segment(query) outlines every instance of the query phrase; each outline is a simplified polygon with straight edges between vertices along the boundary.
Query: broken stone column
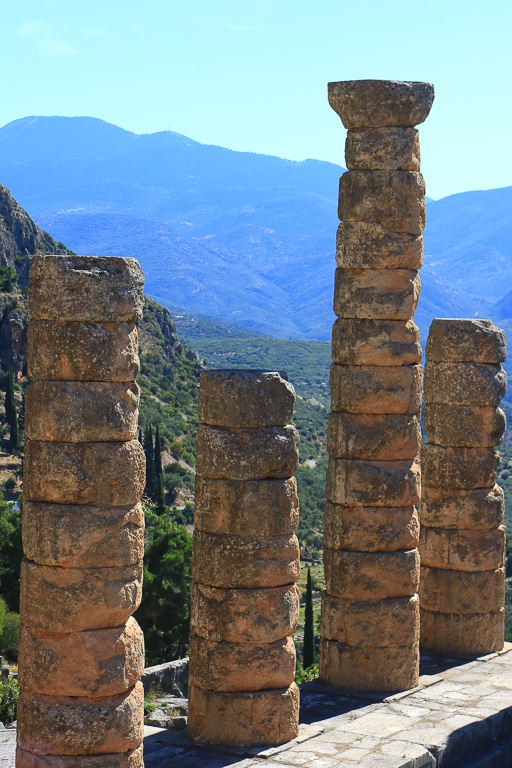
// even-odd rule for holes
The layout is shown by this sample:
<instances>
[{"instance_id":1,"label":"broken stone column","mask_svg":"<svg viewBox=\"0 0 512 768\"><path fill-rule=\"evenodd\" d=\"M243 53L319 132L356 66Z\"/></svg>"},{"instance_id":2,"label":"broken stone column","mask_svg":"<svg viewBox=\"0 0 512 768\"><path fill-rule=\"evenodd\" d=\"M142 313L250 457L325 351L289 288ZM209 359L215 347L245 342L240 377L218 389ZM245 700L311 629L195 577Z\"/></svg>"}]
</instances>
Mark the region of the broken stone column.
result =
<instances>
[{"instance_id":1,"label":"broken stone column","mask_svg":"<svg viewBox=\"0 0 512 768\"><path fill-rule=\"evenodd\" d=\"M422 375L419 331L412 319L419 298L425 216L424 183L420 170L418 133L414 126L427 118L435 95L431 84L387 81L350 81L329 84L329 102L348 129L346 144L347 172L340 178L339 203L340 224L337 235L334 310L337 317L332 333L331 404L328 434L329 467L327 476L324 539L325 592L323 596L319 678L330 687L355 690L405 690L417 685L419 666L418 542L419 526L416 507L420 499L420 418Z\"/></svg>"},{"instance_id":2,"label":"broken stone column","mask_svg":"<svg viewBox=\"0 0 512 768\"><path fill-rule=\"evenodd\" d=\"M298 732L299 692L295 682L295 649L292 636L298 622L299 594L295 584L300 575L299 546L294 532L298 525L298 503L294 473L298 460L298 432L288 423L292 415L295 396L293 387L276 372L234 371L203 371L200 378L196 478L192 578L189 689L189 734L196 740L212 744L251 746L282 744L294 738Z\"/></svg>"},{"instance_id":3,"label":"broken stone column","mask_svg":"<svg viewBox=\"0 0 512 768\"><path fill-rule=\"evenodd\" d=\"M46 255L35 258L30 273L28 351L28 375L33 379L26 390L23 532L24 555L21 572L19 675L21 691L18 709L17 768L142 768L143 688L139 680L144 668L143 633L132 616L141 601L144 517L140 501L145 481L145 458L137 437L139 390L135 382L139 369L137 332L134 322L143 316L143 274L136 259Z\"/></svg>"},{"instance_id":4,"label":"broken stone column","mask_svg":"<svg viewBox=\"0 0 512 768\"><path fill-rule=\"evenodd\" d=\"M423 486L420 513L421 530L420 543L421 565L420 599L422 648L434 652L464 655L486 654L501 649L504 642L505 554L504 497L502 489L495 484L498 457L493 448L502 442L506 424L505 415L498 406L506 390L506 375L501 365L506 358L506 334L489 320L435 319L431 326L426 348L424 425L429 442L422 447Z\"/></svg>"}]
</instances>

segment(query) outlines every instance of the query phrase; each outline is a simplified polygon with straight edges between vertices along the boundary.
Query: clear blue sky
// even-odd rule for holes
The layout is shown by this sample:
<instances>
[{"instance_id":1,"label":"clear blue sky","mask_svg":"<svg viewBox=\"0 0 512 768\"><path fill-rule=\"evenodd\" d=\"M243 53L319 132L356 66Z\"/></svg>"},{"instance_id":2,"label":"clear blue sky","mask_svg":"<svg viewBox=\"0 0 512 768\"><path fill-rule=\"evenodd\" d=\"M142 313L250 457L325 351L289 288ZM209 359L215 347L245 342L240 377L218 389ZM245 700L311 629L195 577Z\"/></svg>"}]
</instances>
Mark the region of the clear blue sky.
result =
<instances>
[{"instance_id":1,"label":"clear blue sky","mask_svg":"<svg viewBox=\"0 0 512 768\"><path fill-rule=\"evenodd\" d=\"M2 5L0 35L2 73L0 93L0 125L28 115L85 115L98 117L140 134L170 129L202 142L300 160L311 157L343 164L344 131L338 118L327 105L326 84L329 80L380 78L431 81L436 87L436 99L429 119L420 129L427 194L435 198L462 191L512 185L512 156L509 137L512 117L511 72L512 3L508 0L392 0L306 0L136 0L26 0Z\"/></svg>"}]
</instances>

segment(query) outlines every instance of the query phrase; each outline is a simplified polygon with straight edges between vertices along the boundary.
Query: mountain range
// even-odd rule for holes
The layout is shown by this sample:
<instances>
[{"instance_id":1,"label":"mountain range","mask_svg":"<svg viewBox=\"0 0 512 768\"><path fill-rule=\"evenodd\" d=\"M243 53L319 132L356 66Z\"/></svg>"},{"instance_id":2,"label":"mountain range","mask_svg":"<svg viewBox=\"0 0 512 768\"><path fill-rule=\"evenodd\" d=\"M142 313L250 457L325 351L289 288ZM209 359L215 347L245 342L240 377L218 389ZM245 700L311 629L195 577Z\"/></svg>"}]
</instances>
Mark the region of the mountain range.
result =
<instances>
[{"instance_id":1,"label":"mountain range","mask_svg":"<svg viewBox=\"0 0 512 768\"><path fill-rule=\"evenodd\" d=\"M76 252L92 254L124 254L138 257L146 274L146 292L161 303L216 317L274 337L328 340L333 318L332 305L338 178L345 171L341 166L313 160L299 162L201 144L171 131L139 136L94 118L28 117L0 127L0 180L45 230ZM433 316L489 316L512 329L512 187L502 189L458 194L428 204L421 300L416 315L424 340Z\"/></svg>"}]
</instances>

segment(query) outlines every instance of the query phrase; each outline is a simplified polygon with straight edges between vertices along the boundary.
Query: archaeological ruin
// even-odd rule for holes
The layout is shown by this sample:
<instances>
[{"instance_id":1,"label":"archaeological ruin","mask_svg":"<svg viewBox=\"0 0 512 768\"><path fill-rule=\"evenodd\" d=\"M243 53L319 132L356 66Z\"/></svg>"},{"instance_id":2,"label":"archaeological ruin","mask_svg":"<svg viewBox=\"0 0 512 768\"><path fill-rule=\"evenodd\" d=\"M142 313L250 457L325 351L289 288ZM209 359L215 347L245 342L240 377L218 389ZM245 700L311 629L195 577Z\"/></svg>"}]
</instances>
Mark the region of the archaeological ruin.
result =
<instances>
[{"instance_id":1,"label":"archaeological ruin","mask_svg":"<svg viewBox=\"0 0 512 768\"><path fill-rule=\"evenodd\" d=\"M425 204L417 126L427 118L435 95L430 84L372 80L330 83L328 100L347 128L346 172L340 179L333 331L324 542L326 589L322 599L319 680L308 689L313 713L330 698L321 728L311 715L302 729L313 764L437 768L467 754L479 740L488 746L510 735L506 685L512 686L512 654L499 657L504 644L505 537L503 492L495 483L498 446L503 437L506 417L498 406L506 390L504 333L489 320L434 320L426 347L424 426L429 440L421 449L422 353L414 314L420 292ZM137 321L143 316L143 273L135 259L48 255L35 258L31 270L23 525L17 767L22 768L142 768L144 638L132 615L141 602L144 519L145 458L137 436L139 398ZM251 748L291 743L295 753L267 765L309 765L300 757L299 704L293 636L299 620L299 508L294 474L299 460L298 432L291 423L296 395L285 374L273 371L202 370L199 389L190 636L188 733L201 755L205 745ZM474 657L493 653L492 659L472 659L458 676L431 663L429 674L419 677L419 646L426 652ZM472 719L462 710L470 700L480 731L457 738ZM261 765L278 753L269 751L254 763L255 751L242 753L244 768ZM511 750L478 766L505 768ZM444 739L439 749L430 734L439 725ZM483 662L491 664L492 685L485 676ZM388 692L407 692L407 704ZM423 725L411 736L413 718ZM444 723L454 712L451 730Z\"/></svg>"}]
</instances>

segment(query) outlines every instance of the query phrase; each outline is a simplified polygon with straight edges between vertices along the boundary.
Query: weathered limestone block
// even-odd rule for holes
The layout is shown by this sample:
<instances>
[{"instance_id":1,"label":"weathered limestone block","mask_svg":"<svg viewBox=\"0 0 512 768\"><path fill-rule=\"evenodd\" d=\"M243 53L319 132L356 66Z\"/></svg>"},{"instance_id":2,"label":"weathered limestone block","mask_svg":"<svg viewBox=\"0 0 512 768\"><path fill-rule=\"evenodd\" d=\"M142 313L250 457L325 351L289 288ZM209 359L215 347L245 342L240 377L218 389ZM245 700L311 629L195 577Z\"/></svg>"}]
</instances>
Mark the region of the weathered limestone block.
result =
<instances>
[{"instance_id":1,"label":"weathered limestone block","mask_svg":"<svg viewBox=\"0 0 512 768\"><path fill-rule=\"evenodd\" d=\"M381 320L342 318L337 318L333 326L332 335L332 356L334 363L345 365L399 366L419 364L422 358L419 330L412 320Z\"/></svg>"},{"instance_id":2,"label":"weathered limestone block","mask_svg":"<svg viewBox=\"0 0 512 768\"><path fill-rule=\"evenodd\" d=\"M192 562L192 579L199 583L222 588L236 589L243 588L262 588L289 585L295 583L300 576L299 543L295 534L270 537L248 537L210 534L195 529Z\"/></svg>"},{"instance_id":3,"label":"weathered limestone block","mask_svg":"<svg viewBox=\"0 0 512 768\"><path fill-rule=\"evenodd\" d=\"M422 365L389 366L355 365L340 365L333 363L330 370L331 406L332 412L343 411L354 413L377 414L418 414L421 405Z\"/></svg>"},{"instance_id":4,"label":"weathered limestone block","mask_svg":"<svg viewBox=\"0 0 512 768\"><path fill-rule=\"evenodd\" d=\"M55 696L102 697L122 693L137 683L144 671L144 636L135 619L129 618L126 624L117 627L61 634L51 631L43 631L21 626L20 637L20 655L23 661L19 671L19 682L24 693L51 694Z\"/></svg>"},{"instance_id":5,"label":"weathered limestone block","mask_svg":"<svg viewBox=\"0 0 512 768\"><path fill-rule=\"evenodd\" d=\"M297 484L294 477L283 480L274 480L238 481L203 478L196 475L194 524L195 529L217 534L230 534L240 536L276 536L293 533L297 529L299 520L299 503L297 493Z\"/></svg>"},{"instance_id":6,"label":"weathered limestone block","mask_svg":"<svg viewBox=\"0 0 512 768\"><path fill-rule=\"evenodd\" d=\"M410 506L419 504L421 483L419 462L415 460L377 461L330 459L327 472L326 485L326 494L328 501L345 506L390 506L399 507Z\"/></svg>"},{"instance_id":7,"label":"weathered limestone block","mask_svg":"<svg viewBox=\"0 0 512 768\"><path fill-rule=\"evenodd\" d=\"M16 751L16 768L144 768L143 755L143 747L142 746L124 753L92 755L36 755L18 747Z\"/></svg>"},{"instance_id":8,"label":"weathered limestone block","mask_svg":"<svg viewBox=\"0 0 512 768\"><path fill-rule=\"evenodd\" d=\"M193 582L191 592L191 633L218 642L223 641L234 643L271 643L292 635L297 626L299 618L299 592L295 585L261 589L221 589Z\"/></svg>"},{"instance_id":9,"label":"weathered limestone block","mask_svg":"<svg viewBox=\"0 0 512 768\"><path fill-rule=\"evenodd\" d=\"M82 382L60 381L32 381L26 389L26 435L30 440L61 442L89 442L130 441L137 437L140 390L136 382Z\"/></svg>"},{"instance_id":10,"label":"weathered limestone block","mask_svg":"<svg viewBox=\"0 0 512 768\"><path fill-rule=\"evenodd\" d=\"M348 130L345 146L345 160L348 170L399 170L420 171L420 156L419 135L417 130L413 128L393 127L381 127L365 130Z\"/></svg>"},{"instance_id":11,"label":"weathered limestone block","mask_svg":"<svg viewBox=\"0 0 512 768\"><path fill-rule=\"evenodd\" d=\"M28 376L39 380L80 381L135 381L139 373L138 338L137 330L133 322L67 322L55 320L39 320L31 319L28 330L28 347L27 362Z\"/></svg>"},{"instance_id":12,"label":"weathered limestone block","mask_svg":"<svg viewBox=\"0 0 512 768\"><path fill-rule=\"evenodd\" d=\"M94 698L84 697L45 696L39 694L21 695L18 706L18 744L22 750L42 755L47 754L71 755L123 753L136 749L142 744L143 732L143 686L139 681L133 688L114 696Z\"/></svg>"},{"instance_id":13,"label":"weathered limestone block","mask_svg":"<svg viewBox=\"0 0 512 768\"><path fill-rule=\"evenodd\" d=\"M505 611L503 607L497 611L485 613L466 614L444 613L421 610L422 642L422 648L427 651L463 655L480 655L490 653L489 649L502 650L504 642L504 629Z\"/></svg>"},{"instance_id":14,"label":"weathered limestone block","mask_svg":"<svg viewBox=\"0 0 512 768\"><path fill-rule=\"evenodd\" d=\"M326 501L324 520L324 546L329 549L362 552L382 552L414 549L418 544L420 526L415 506L403 507L388 507L380 506L368 507L360 506L346 507Z\"/></svg>"},{"instance_id":15,"label":"weathered limestone block","mask_svg":"<svg viewBox=\"0 0 512 768\"><path fill-rule=\"evenodd\" d=\"M101 322L135 321L142 319L144 276L141 268L136 259L119 257L96 257L69 255L40 255L34 259L30 272L29 313L31 318L38 319Z\"/></svg>"},{"instance_id":16,"label":"weathered limestone block","mask_svg":"<svg viewBox=\"0 0 512 768\"><path fill-rule=\"evenodd\" d=\"M380 460L413 459L419 454L421 443L421 430L419 416L409 414L383 414L365 413L331 412L329 419L327 437L327 447L329 456L336 458L344 458Z\"/></svg>"},{"instance_id":17,"label":"weathered limestone block","mask_svg":"<svg viewBox=\"0 0 512 768\"><path fill-rule=\"evenodd\" d=\"M500 611L503 606L505 597L505 568L478 572L457 571L436 569L422 566L419 594L421 608L432 611L446 613L474 614Z\"/></svg>"},{"instance_id":18,"label":"weathered limestone block","mask_svg":"<svg viewBox=\"0 0 512 768\"><path fill-rule=\"evenodd\" d=\"M132 566L104 568L65 568L39 565L23 559L21 566L20 611L21 624L34 629L49 630L59 633L121 626L140 605L142 582L142 564L138 563Z\"/></svg>"},{"instance_id":19,"label":"weathered limestone block","mask_svg":"<svg viewBox=\"0 0 512 768\"><path fill-rule=\"evenodd\" d=\"M502 489L496 485L492 488L487 488L457 491L450 488L433 488L423 485L420 512L420 519L422 524L429 527L442 527L446 529L478 529L482 530L494 528L502 524L504 515L504 495Z\"/></svg>"},{"instance_id":20,"label":"weathered limestone block","mask_svg":"<svg viewBox=\"0 0 512 768\"><path fill-rule=\"evenodd\" d=\"M358 221L381 224L391 231L421 235L425 226L425 185L422 175L416 171L359 170L346 172L340 177L338 215L341 221Z\"/></svg>"},{"instance_id":21,"label":"weathered limestone block","mask_svg":"<svg viewBox=\"0 0 512 768\"><path fill-rule=\"evenodd\" d=\"M495 570L505 565L505 527L502 525L496 528L485 530L430 528L421 526L420 542L421 560L423 565L435 568L463 571L478 571Z\"/></svg>"},{"instance_id":22,"label":"weathered limestone block","mask_svg":"<svg viewBox=\"0 0 512 768\"><path fill-rule=\"evenodd\" d=\"M507 356L506 336L504 331L496 326L491 320L481 319L434 319L431 324L426 347L426 355L428 360L441 363L454 362L460 362L497 364L505 361Z\"/></svg>"},{"instance_id":23,"label":"weathered limestone block","mask_svg":"<svg viewBox=\"0 0 512 768\"><path fill-rule=\"evenodd\" d=\"M290 636L273 642L255 643L239 643L217 642L190 634L190 645L189 679L191 684L207 690L224 691L254 691L283 688L291 685L294 681L296 656L293 640Z\"/></svg>"},{"instance_id":24,"label":"weathered limestone block","mask_svg":"<svg viewBox=\"0 0 512 768\"><path fill-rule=\"evenodd\" d=\"M419 647L417 643L403 646L371 647L355 647L321 638L320 645L320 681L329 686L346 690L369 691L403 691L417 686L419 671Z\"/></svg>"},{"instance_id":25,"label":"weathered limestone block","mask_svg":"<svg viewBox=\"0 0 512 768\"><path fill-rule=\"evenodd\" d=\"M480 488L489 488L494 486L499 458L498 454L491 447L477 448L442 446L427 443L422 446L421 454L422 468L425 476L428 480L429 486L439 488L451 488L457 490L466 490Z\"/></svg>"},{"instance_id":26,"label":"weathered limestone block","mask_svg":"<svg viewBox=\"0 0 512 768\"><path fill-rule=\"evenodd\" d=\"M417 593L411 597L392 598L378 601L361 601L345 600L324 592L322 596L322 624L321 637L354 647L395 647L401 645L407 646L414 642L419 642L420 624L419 599Z\"/></svg>"},{"instance_id":27,"label":"weathered limestone block","mask_svg":"<svg viewBox=\"0 0 512 768\"><path fill-rule=\"evenodd\" d=\"M426 403L424 410L424 425L430 443L447 446L486 447L496 446L502 443L506 425L506 418L502 409L491 406L457 405L434 403Z\"/></svg>"},{"instance_id":28,"label":"weathered limestone block","mask_svg":"<svg viewBox=\"0 0 512 768\"><path fill-rule=\"evenodd\" d=\"M327 592L331 595L354 601L374 601L400 597L410 597L417 592L420 574L420 561L417 549L394 552L349 552L324 548L324 563Z\"/></svg>"},{"instance_id":29,"label":"weathered limestone block","mask_svg":"<svg viewBox=\"0 0 512 768\"><path fill-rule=\"evenodd\" d=\"M423 236L401 232L397 233L387 229L380 224L370 222L346 221L339 224L336 237L336 262L338 267L357 269L365 268L376 269L407 269L416 270L421 268L423 261Z\"/></svg>"},{"instance_id":30,"label":"weathered limestone block","mask_svg":"<svg viewBox=\"0 0 512 768\"><path fill-rule=\"evenodd\" d=\"M414 313L420 296L421 284L419 273L411 269L350 269L338 267L335 272L335 286L333 308L335 314L339 317L359 319L388 320L410 320Z\"/></svg>"},{"instance_id":31,"label":"weathered limestone block","mask_svg":"<svg viewBox=\"0 0 512 768\"><path fill-rule=\"evenodd\" d=\"M267 427L259 429L228 429L199 424L197 432L197 462L196 469L199 476L218 479L239 480L248 480L289 478L294 472L298 464L298 452L299 436L297 430L291 425L280 427Z\"/></svg>"},{"instance_id":32,"label":"weathered limestone block","mask_svg":"<svg viewBox=\"0 0 512 768\"><path fill-rule=\"evenodd\" d=\"M328 83L329 104L342 120L344 126L348 129L378 128L383 126L412 127L423 122L427 117L434 101L434 89L431 84L422 82L388 81L384 80L355 80Z\"/></svg>"},{"instance_id":33,"label":"weathered limestone block","mask_svg":"<svg viewBox=\"0 0 512 768\"><path fill-rule=\"evenodd\" d=\"M144 513L140 503L130 507L114 507L108 508L71 505L59 505L36 502L24 501L22 527L24 552L27 558L40 565L52 565L64 567L106 567L132 565L142 560L144 552Z\"/></svg>"},{"instance_id":34,"label":"weathered limestone block","mask_svg":"<svg viewBox=\"0 0 512 768\"><path fill-rule=\"evenodd\" d=\"M507 376L501 365L474 363L440 363L427 361L425 367L424 396L427 403L445 403L465 405L498 406L506 392Z\"/></svg>"},{"instance_id":35,"label":"weathered limestone block","mask_svg":"<svg viewBox=\"0 0 512 768\"><path fill-rule=\"evenodd\" d=\"M297 737L298 733L299 699L299 690L293 682L289 687L282 689L251 692L221 692L206 690L191 685L189 689L189 735L200 742L212 744L239 746L259 746L283 744Z\"/></svg>"},{"instance_id":36,"label":"weathered limestone block","mask_svg":"<svg viewBox=\"0 0 512 768\"><path fill-rule=\"evenodd\" d=\"M201 371L198 404L198 414L201 422L218 427L258 427L285 426L292 418L295 396L294 387L277 372L262 372L238 370L228 371Z\"/></svg>"},{"instance_id":37,"label":"weathered limestone block","mask_svg":"<svg viewBox=\"0 0 512 768\"><path fill-rule=\"evenodd\" d=\"M25 440L25 467L24 498L30 501L38 501L50 503L98 506L131 506L139 503L145 484L145 461L144 452L138 440L126 442L84 443L60 443Z\"/></svg>"}]
</instances>

